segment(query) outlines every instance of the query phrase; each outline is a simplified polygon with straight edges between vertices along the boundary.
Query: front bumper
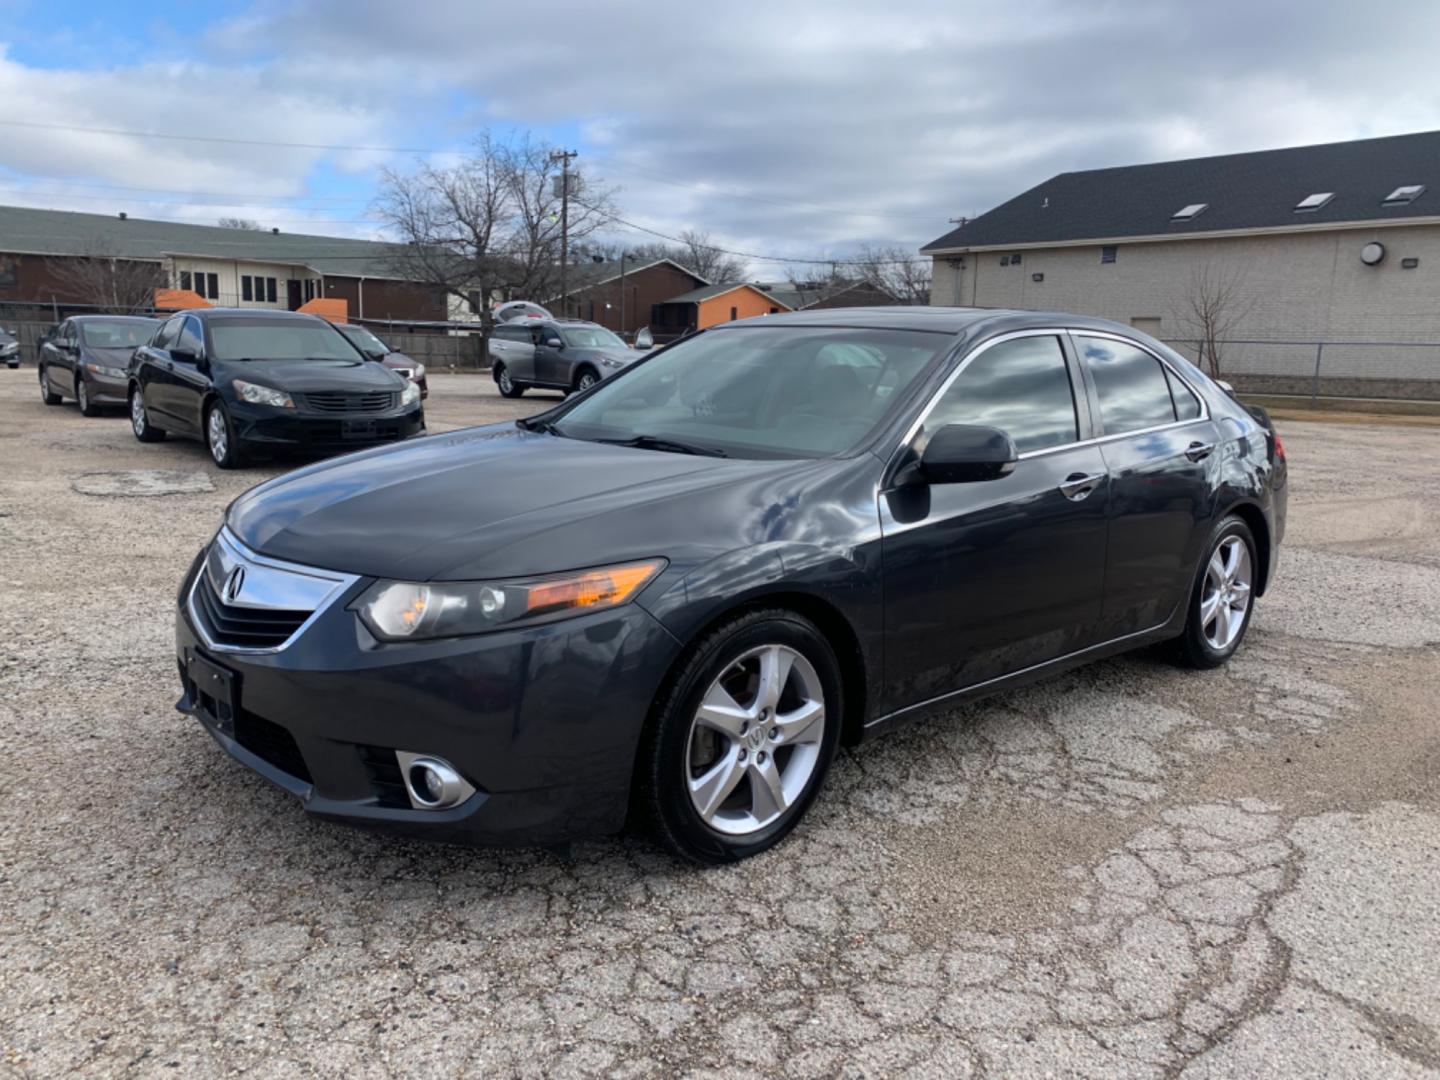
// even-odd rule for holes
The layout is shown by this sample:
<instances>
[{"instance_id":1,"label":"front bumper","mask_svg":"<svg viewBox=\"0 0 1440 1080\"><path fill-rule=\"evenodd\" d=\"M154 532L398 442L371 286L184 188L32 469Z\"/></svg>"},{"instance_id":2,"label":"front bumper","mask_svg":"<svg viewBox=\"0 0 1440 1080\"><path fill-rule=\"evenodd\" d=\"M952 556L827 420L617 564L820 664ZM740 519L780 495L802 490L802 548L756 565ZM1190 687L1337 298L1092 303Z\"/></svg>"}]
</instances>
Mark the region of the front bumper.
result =
<instances>
[{"instance_id":1,"label":"front bumper","mask_svg":"<svg viewBox=\"0 0 1440 1080\"><path fill-rule=\"evenodd\" d=\"M318 614L285 648L270 652L235 652L208 646L197 631L189 594L202 560L197 560L182 590L175 637L183 694L176 708L194 717L232 757L298 798L308 814L425 838L475 844L543 844L615 832L625 823L636 747L651 701L680 646L654 618L635 604L534 628L432 642L385 644L375 641L347 605L371 583L362 578ZM442 810L414 809L405 794L394 751L436 754L456 767L477 792L458 806ZM230 674L229 705L205 692L206 661Z\"/></svg>"},{"instance_id":2,"label":"front bumper","mask_svg":"<svg viewBox=\"0 0 1440 1080\"><path fill-rule=\"evenodd\" d=\"M254 451L337 451L354 450L403 440L425 433L424 409L418 404L402 410L390 410L384 413L337 416L319 415L293 410L253 405L239 400L227 402L238 439Z\"/></svg>"},{"instance_id":3,"label":"front bumper","mask_svg":"<svg viewBox=\"0 0 1440 1080\"><path fill-rule=\"evenodd\" d=\"M90 400L94 405L111 405L116 406L128 404L128 388L126 376L117 378L92 372L87 370L83 376L87 381Z\"/></svg>"}]
</instances>

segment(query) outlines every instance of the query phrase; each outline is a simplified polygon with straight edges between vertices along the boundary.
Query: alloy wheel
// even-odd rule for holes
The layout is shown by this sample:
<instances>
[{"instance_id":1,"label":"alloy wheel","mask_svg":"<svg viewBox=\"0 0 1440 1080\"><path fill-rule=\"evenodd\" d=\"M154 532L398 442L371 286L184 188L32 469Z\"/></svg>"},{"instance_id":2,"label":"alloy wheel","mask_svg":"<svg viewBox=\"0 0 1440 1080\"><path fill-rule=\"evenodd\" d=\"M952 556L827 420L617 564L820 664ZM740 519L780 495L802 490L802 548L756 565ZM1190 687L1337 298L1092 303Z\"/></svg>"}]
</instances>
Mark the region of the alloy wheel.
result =
<instances>
[{"instance_id":1,"label":"alloy wheel","mask_svg":"<svg viewBox=\"0 0 1440 1080\"><path fill-rule=\"evenodd\" d=\"M223 464L226 459L228 451L228 431L224 415L219 405L212 407L208 415L206 424L207 438L212 456L217 464Z\"/></svg>"},{"instance_id":2,"label":"alloy wheel","mask_svg":"<svg viewBox=\"0 0 1440 1080\"><path fill-rule=\"evenodd\" d=\"M80 410L83 413L87 411L89 407L88 400L88 392L83 376L77 380L76 391L77 389L77 403Z\"/></svg>"},{"instance_id":3,"label":"alloy wheel","mask_svg":"<svg viewBox=\"0 0 1440 1080\"><path fill-rule=\"evenodd\" d=\"M1250 603L1252 590L1252 572L1249 548L1240 536L1225 537L1216 548L1207 566L1206 577L1200 604L1200 619L1203 636L1212 649L1223 651L1232 645L1243 628Z\"/></svg>"},{"instance_id":4,"label":"alloy wheel","mask_svg":"<svg viewBox=\"0 0 1440 1080\"><path fill-rule=\"evenodd\" d=\"M582 393L595 385L598 380L591 372L585 372L580 377L576 388Z\"/></svg>"},{"instance_id":5,"label":"alloy wheel","mask_svg":"<svg viewBox=\"0 0 1440 1080\"><path fill-rule=\"evenodd\" d=\"M507 368L502 367L497 380L502 394L509 394L513 389L513 382Z\"/></svg>"},{"instance_id":6,"label":"alloy wheel","mask_svg":"<svg viewBox=\"0 0 1440 1080\"><path fill-rule=\"evenodd\" d=\"M693 717L687 747L685 780L694 809L709 827L732 836L746 836L774 823L800 798L815 772L825 736L825 703L821 682L814 667L797 649L770 643L747 651L727 666L711 684Z\"/></svg>"},{"instance_id":7,"label":"alloy wheel","mask_svg":"<svg viewBox=\"0 0 1440 1080\"><path fill-rule=\"evenodd\" d=\"M137 388L130 394L130 412L133 430L137 436L144 436L147 426L147 421L143 399L140 392Z\"/></svg>"}]
</instances>

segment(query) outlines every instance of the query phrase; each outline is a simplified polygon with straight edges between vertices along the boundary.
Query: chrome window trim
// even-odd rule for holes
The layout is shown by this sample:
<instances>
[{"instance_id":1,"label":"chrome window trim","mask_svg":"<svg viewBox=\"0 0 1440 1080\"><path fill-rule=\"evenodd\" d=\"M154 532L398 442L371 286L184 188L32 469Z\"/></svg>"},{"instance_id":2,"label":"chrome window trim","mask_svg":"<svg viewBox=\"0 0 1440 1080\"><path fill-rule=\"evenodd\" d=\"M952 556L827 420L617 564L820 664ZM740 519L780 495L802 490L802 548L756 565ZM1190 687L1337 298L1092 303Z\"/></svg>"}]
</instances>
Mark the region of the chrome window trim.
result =
<instances>
[{"instance_id":1,"label":"chrome window trim","mask_svg":"<svg viewBox=\"0 0 1440 1080\"><path fill-rule=\"evenodd\" d=\"M360 580L359 576L284 561L261 555L240 542L226 526L221 529L196 574L186 595L186 611L190 625L205 646L218 652L254 655L277 653L287 648L345 593ZM308 616L291 635L278 645L262 647L229 645L215 642L207 632L203 618L196 611L195 592L203 579L209 576L214 545L220 545L231 561L241 566L261 567L296 577L329 583L329 588L315 605ZM284 606L260 604L243 604L234 606L259 608ZM217 595L223 595L220 588L216 588Z\"/></svg>"},{"instance_id":2,"label":"chrome window trim","mask_svg":"<svg viewBox=\"0 0 1440 1080\"><path fill-rule=\"evenodd\" d=\"M1201 416L1146 428L1098 436L1020 453L1017 460L1025 460L1075 449L1209 421L1211 417L1208 400L1197 390L1189 379L1162 356L1135 339L1110 331L1068 326L1056 326L1044 328L1028 328L999 335L982 343L964 357L931 397L899 443L891 460L909 446L948 390L974 359L996 345L1019 338L1041 336L1099 337L1130 345L1153 357L1200 401ZM1084 355L1076 348L1076 361L1082 365L1081 375L1083 380ZM1103 412L1098 421L1103 427ZM1089 383L1085 382L1086 389L1089 394ZM1078 405L1076 401L1078 430Z\"/></svg>"}]
</instances>

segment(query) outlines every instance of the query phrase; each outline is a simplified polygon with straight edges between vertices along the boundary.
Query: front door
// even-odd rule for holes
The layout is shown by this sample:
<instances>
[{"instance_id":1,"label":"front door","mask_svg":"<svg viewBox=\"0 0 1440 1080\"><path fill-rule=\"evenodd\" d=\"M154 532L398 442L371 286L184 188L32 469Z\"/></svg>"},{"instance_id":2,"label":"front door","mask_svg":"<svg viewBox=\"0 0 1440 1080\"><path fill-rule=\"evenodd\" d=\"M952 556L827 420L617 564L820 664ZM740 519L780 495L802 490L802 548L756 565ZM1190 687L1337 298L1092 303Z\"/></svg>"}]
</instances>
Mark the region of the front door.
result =
<instances>
[{"instance_id":1,"label":"front door","mask_svg":"<svg viewBox=\"0 0 1440 1080\"><path fill-rule=\"evenodd\" d=\"M1111 481L1111 515L1106 573L1107 589L1102 622L1105 637L1120 637L1162 625L1187 597L1215 509L1219 461L1219 435L1199 399L1173 370L1138 344L1119 338L1075 333L1074 342L1099 407L1098 422L1106 439L1101 444Z\"/></svg>"},{"instance_id":2,"label":"front door","mask_svg":"<svg viewBox=\"0 0 1440 1080\"><path fill-rule=\"evenodd\" d=\"M534 351L534 362L537 381L550 386L568 386L570 381L568 377L567 364L564 355L563 342L558 333L553 327L537 328L536 344Z\"/></svg>"},{"instance_id":3,"label":"front door","mask_svg":"<svg viewBox=\"0 0 1440 1080\"><path fill-rule=\"evenodd\" d=\"M965 360L910 442L911 451L922 454L927 438L946 423L983 424L1007 431L1022 456L1009 476L982 482L906 486L880 496L886 641L885 712L902 709L1081 650L1096 642L1104 592L1109 482L1101 450L1089 441L1089 417L1079 373L1061 334L1053 331L1007 337L982 345Z\"/></svg>"},{"instance_id":4,"label":"front door","mask_svg":"<svg viewBox=\"0 0 1440 1080\"><path fill-rule=\"evenodd\" d=\"M171 415L181 424L181 430L195 432L202 430L201 405L210 384L205 356L203 332L197 319L187 315L183 321L178 340L171 354Z\"/></svg>"},{"instance_id":5,"label":"front door","mask_svg":"<svg viewBox=\"0 0 1440 1080\"><path fill-rule=\"evenodd\" d=\"M291 279L286 281L287 299L287 308L291 311L296 311L301 307L303 302L302 297L301 282L295 279Z\"/></svg>"}]
</instances>

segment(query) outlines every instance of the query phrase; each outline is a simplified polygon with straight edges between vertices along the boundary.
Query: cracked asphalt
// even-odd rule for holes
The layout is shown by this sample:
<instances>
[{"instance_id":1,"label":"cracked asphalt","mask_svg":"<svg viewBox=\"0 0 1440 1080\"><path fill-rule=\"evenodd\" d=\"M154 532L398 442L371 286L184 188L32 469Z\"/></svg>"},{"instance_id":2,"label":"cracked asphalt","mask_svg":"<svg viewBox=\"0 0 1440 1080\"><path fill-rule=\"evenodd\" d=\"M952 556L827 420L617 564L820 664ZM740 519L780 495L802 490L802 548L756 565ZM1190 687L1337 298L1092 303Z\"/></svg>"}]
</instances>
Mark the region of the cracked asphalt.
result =
<instances>
[{"instance_id":1,"label":"cracked asphalt","mask_svg":"<svg viewBox=\"0 0 1440 1080\"><path fill-rule=\"evenodd\" d=\"M122 417L92 419L41 404L30 367L0 377L0 1075L515 1076L1196 1076L1440 1076L1440 653L1440 428L1291 423L1282 427L1292 465L1291 528L1274 591L1260 603L1244 651L1221 672L1183 672L1144 652L957 710L843 754L811 819L782 847L733 869L681 867L636 836L579 844L568 852L470 850L401 841L305 820L293 799L231 763L193 723L174 712L173 591L227 501L270 472L218 473L195 443L137 444ZM436 376L429 408L432 431L524 414L553 399L500 400L487 379Z\"/></svg>"}]
</instances>

